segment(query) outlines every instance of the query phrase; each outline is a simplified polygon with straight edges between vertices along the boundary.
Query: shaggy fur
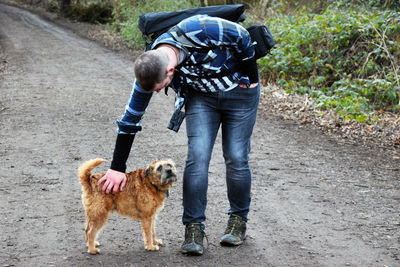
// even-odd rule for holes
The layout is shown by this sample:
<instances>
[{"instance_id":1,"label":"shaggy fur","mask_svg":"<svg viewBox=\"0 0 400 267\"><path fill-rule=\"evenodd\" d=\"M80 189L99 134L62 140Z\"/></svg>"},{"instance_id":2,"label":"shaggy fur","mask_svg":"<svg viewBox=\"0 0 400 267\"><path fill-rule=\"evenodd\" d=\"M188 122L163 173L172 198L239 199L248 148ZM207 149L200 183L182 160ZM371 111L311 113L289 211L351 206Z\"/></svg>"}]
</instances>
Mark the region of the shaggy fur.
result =
<instances>
[{"instance_id":1,"label":"shaggy fur","mask_svg":"<svg viewBox=\"0 0 400 267\"><path fill-rule=\"evenodd\" d=\"M141 220L145 246L145 250L158 250L163 241L156 239L155 226L155 221L157 213L163 208L166 196L166 192L177 180L176 168L174 162L170 160L157 160L150 164L147 168L134 171L126 174L127 178L127 182L123 191L119 191L115 194L106 194L101 191L101 185L97 186L97 182L105 173L91 175L91 171L106 160L98 158L85 162L78 170L80 181L82 188L82 202L85 209L86 221L86 240L89 253L94 254L99 253L100 249L96 248L99 244L95 239L99 231L106 223L110 213L115 211L121 215L128 217L134 220Z\"/></svg>"}]
</instances>

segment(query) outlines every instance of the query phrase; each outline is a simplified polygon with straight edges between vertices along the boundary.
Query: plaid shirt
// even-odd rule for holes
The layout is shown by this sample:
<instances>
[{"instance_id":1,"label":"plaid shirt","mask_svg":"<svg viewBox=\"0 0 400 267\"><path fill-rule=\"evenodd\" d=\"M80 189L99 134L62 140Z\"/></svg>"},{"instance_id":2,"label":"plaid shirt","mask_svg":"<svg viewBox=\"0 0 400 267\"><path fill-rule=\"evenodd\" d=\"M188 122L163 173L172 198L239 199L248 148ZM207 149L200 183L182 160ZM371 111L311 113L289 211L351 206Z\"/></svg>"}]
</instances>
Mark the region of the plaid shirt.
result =
<instances>
[{"instance_id":1,"label":"plaid shirt","mask_svg":"<svg viewBox=\"0 0 400 267\"><path fill-rule=\"evenodd\" d=\"M225 73L232 69L240 62L248 59L254 57L254 46L251 42L250 37L246 29L238 24L226 20L205 15L196 15L182 21L177 25L186 35L190 40L200 47L206 47L210 49L189 49L183 44L172 37L171 33L167 32L156 39L151 48L152 49L161 44L169 44L175 46L184 52L185 58L183 64L178 65L180 72L185 75L176 75L170 85L177 92L176 109L180 109L183 104L183 100L180 93L181 89L182 79L186 79L186 84L193 89L205 92L215 92L218 90L228 91L238 86L238 84L250 84L248 77L241 74L239 70L222 77L214 78L202 78L200 77L217 75L222 72ZM121 120L117 121L118 128L118 133L133 134L141 130L140 123L153 93L141 89L135 79L131 95Z\"/></svg>"}]
</instances>

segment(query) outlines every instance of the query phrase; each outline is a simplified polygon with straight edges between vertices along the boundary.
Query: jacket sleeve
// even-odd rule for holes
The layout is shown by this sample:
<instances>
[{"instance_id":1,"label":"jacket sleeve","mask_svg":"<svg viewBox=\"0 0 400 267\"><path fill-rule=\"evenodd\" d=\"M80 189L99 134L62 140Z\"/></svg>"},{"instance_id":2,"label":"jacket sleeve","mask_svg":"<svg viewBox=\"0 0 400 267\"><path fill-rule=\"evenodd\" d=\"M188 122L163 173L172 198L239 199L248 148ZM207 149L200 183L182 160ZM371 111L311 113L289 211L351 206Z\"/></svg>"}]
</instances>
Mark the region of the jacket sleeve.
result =
<instances>
[{"instance_id":1,"label":"jacket sleeve","mask_svg":"<svg viewBox=\"0 0 400 267\"><path fill-rule=\"evenodd\" d=\"M150 100L152 96L152 92L146 91L140 88L136 80L135 80L133 88L127 105L126 106L125 111L121 119L116 122L118 126L118 134L135 134L142 129L141 124L142 119Z\"/></svg>"},{"instance_id":2,"label":"jacket sleeve","mask_svg":"<svg viewBox=\"0 0 400 267\"><path fill-rule=\"evenodd\" d=\"M118 126L118 134L116 140L113 156L110 168L117 171L125 172L126 168L126 162L129 156L134 138L136 133L141 130L141 121L151 98L153 92L148 92L140 88L135 80L131 95L128 103L126 106L125 111L121 119L116 122Z\"/></svg>"}]
</instances>

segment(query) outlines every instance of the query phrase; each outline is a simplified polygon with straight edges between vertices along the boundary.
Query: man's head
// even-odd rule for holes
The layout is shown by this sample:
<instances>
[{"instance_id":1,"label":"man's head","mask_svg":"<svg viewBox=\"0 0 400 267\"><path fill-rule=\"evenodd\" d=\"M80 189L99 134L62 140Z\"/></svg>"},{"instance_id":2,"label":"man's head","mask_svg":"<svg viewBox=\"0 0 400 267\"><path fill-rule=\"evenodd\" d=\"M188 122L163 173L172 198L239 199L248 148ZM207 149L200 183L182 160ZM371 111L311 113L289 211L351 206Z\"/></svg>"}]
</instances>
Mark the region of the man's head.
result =
<instances>
[{"instance_id":1,"label":"man's head","mask_svg":"<svg viewBox=\"0 0 400 267\"><path fill-rule=\"evenodd\" d=\"M169 62L168 55L164 52L157 49L148 51L139 56L135 62L134 67L134 72L138 83L141 88L147 91L159 91L170 83L172 79L171 75L168 75L169 72L168 67Z\"/></svg>"}]
</instances>

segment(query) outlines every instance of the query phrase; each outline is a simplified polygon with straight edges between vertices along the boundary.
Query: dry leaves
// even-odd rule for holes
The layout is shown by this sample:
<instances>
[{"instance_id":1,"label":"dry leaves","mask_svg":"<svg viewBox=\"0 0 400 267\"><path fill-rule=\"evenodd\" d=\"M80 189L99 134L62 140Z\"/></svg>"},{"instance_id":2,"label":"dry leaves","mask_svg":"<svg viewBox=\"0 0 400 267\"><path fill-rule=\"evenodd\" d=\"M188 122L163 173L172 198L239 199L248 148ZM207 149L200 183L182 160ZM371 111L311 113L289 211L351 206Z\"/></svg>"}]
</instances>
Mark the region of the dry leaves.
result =
<instances>
[{"instance_id":1,"label":"dry leaves","mask_svg":"<svg viewBox=\"0 0 400 267\"><path fill-rule=\"evenodd\" d=\"M361 123L354 121L345 121L338 116L334 111L328 110L318 110L313 107L313 99L307 95L294 95L285 93L285 91L275 86L269 86L263 89L261 100L261 108L281 117L286 120L291 120L296 121L302 124L311 124L330 134L338 138L344 139L351 143L356 143L364 145L382 147L394 149L400 149L400 115L382 112L377 112L376 115L380 120L371 124Z\"/></svg>"}]
</instances>

